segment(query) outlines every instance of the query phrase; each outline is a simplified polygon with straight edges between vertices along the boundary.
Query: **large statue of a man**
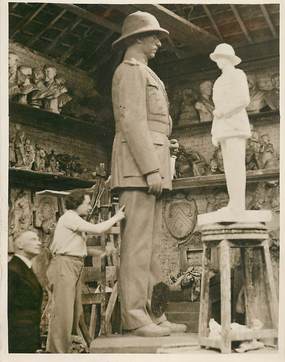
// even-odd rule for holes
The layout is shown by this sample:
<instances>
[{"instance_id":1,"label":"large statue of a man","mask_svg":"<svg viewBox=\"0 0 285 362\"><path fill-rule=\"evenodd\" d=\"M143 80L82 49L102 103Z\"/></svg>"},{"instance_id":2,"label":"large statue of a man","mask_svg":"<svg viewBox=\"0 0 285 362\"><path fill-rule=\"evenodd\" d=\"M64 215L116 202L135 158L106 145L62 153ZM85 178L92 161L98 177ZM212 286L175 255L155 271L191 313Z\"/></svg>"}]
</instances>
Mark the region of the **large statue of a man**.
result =
<instances>
[{"instance_id":1,"label":"large statue of a man","mask_svg":"<svg viewBox=\"0 0 285 362\"><path fill-rule=\"evenodd\" d=\"M172 186L171 179L170 155L168 138L172 127L167 96L163 82L158 77L148 66L148 61L153 58L161 45L160 38L168 34L167 30L161 28L156 18L148 13L139 11L128 15L123 24L121 37L113 43L114 50L121 49L125 50L124 59L114 73L112 85L112 97L116 131L112 152L111 187L119 193L120 204L125 206L126 219L121 228L121 250L120 277L121 309L123 329L140 336L165 336L174 331L185 331L186 326L168 322L164 315L154 317L151 307L152 288L161 281L161 275L159 257L160 229L162 222L162 203L161 196L164 190L170 190Z\"/></svg>"}]
</instances>

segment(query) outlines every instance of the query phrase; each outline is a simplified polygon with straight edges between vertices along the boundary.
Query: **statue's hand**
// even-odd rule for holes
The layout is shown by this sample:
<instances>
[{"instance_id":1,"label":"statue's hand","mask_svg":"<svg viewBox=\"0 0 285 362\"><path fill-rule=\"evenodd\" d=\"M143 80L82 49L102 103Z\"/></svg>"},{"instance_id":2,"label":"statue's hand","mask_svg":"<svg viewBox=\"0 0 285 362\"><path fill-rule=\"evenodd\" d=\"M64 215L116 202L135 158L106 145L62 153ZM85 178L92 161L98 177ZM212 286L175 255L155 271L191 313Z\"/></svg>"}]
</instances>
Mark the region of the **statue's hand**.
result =
<instances>
[{"instance_id":1,"label":"statue's hand","mask_svg":"<svg viewBox=\"0 0 285 362\"><path fill-rule=\"evenodd\" d=\"M146 177L146 181L149 188L148 189L148 193L154 194L155 196L159 197L162 191L162 179L158 171L147 175Z\"/></svg>"},{"instance_id":2,"label":"statue's hand","mask_svg":"<svg viewBox=\"0 0 285 362\"><path fill-rule=\"evenodd\" d=\"M218 118L218 119L223 117L224 115L224 113L220 111L215 109L213 112L214 117Z\"/></svg>"}]
</instances>

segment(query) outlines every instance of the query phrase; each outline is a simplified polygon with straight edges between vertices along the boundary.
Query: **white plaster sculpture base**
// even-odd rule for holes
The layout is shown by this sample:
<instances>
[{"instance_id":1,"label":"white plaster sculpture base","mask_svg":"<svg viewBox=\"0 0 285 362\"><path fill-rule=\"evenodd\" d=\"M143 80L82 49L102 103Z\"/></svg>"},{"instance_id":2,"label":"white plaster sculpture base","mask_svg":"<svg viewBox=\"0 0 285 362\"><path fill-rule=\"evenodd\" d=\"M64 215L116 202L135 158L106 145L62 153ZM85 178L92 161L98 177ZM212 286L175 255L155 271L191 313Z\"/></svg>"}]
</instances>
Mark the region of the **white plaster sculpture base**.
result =
<instances>
[{"instance_id":1,"label":"white plaster sculpture base","mask_svg":"<svg viewBox=\"0 0 285 362\"><path fill-rule=\"evenodd\" d=\"M271 220L272 214L270 210L253 210L233 211L227 208L223 208L214 212L198 215L198 226L209 224L218 223L231 223L240 222L245 223L268 222Z\"/></svg>"}]
</instances>

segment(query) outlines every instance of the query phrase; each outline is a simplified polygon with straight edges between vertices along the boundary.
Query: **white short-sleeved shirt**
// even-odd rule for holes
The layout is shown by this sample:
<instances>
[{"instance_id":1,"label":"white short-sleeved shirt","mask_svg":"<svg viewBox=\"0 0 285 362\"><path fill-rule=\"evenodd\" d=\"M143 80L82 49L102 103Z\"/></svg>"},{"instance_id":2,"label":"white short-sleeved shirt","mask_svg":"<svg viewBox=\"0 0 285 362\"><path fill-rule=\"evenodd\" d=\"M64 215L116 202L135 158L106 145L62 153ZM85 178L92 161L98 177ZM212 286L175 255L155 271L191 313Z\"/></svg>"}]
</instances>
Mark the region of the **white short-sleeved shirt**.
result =
<instances>
[{"instance_id":1,"label":"white short-sleeved shirt","mask_svg":"<svg viewBox=\"0 0 285 362\"><path fill-rule=\"evenodd\" d=\"M53 241L50 247L52 253L56 254L60 254L83 257L87 255L86 238L84 233L78 230L80 228L82 229L86 223L75 211L71 210L67 210L59 219L55 231Z\"/></svg>"},{"instance_id":2,"label":"white short-sleeved shirt","mask_svg":"<svg viewBox=\"0 0 285 362\"><path fill-rule=\"evenodd\" d=\"M240 69L234 68L230 71L222 74L215 82L213 88L213 101L216 109L225 114L232 111L236 108L242 105L242 109L227 118L226 117L218 118L214 117L212 127L212 137L218 140L223 138L239 136L247 138L250 137L250 126L246 108L250 101L247 79L245 73Z\"/></svg>"}]
</instances>

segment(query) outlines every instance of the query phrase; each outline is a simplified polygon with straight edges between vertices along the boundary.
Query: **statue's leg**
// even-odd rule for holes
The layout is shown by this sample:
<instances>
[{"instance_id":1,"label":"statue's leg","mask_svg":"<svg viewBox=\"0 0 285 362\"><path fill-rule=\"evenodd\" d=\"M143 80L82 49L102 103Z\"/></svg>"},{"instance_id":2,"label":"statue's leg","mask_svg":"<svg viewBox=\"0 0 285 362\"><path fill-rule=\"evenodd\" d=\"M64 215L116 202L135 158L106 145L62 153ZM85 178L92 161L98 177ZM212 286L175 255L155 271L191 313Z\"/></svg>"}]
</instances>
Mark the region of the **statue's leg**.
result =
<instances>
[{"instance_id":1,"label":"statue's leg","mask_svg":"<svg viewBox=\"0 0 285 362\"><path fill-rule=\"evenodd\" d=\"M245 210L245 201L246 179L245 152L246 143L246 139L242 137L233 137L225 139L221 140L221 145L226 181L229 197L229 202L228 207L233 210Z\"/></svg>"}]
</instances>

